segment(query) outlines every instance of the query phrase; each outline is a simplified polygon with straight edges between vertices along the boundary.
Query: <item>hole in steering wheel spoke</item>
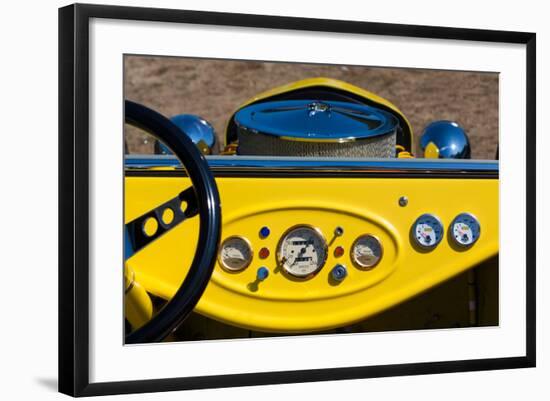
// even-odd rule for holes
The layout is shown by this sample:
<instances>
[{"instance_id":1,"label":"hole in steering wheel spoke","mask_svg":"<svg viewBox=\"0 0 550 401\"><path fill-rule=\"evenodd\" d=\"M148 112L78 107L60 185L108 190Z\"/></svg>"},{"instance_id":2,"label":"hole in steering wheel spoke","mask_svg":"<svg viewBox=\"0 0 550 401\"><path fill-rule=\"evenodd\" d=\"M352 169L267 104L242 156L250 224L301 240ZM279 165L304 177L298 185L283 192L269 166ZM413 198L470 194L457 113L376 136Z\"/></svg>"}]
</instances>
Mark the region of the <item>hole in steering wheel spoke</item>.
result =
<instances>
[{"instance_id":1,"label":"hole in steering wheel spoke","mask_svg":"<svg viewBox=\"0 0 550 401\"><path fill-rule=\"evenodd\" d=\"M182 200L180 204L180 211L185 214L186 211L188 207L188 205L187 201L183 200Z\"/></svg>"},{"instance_id":2,"label":"hole in steering wheel spoke","mask_svg":"<svg viewBox=\"0 0 550 401\"><path fill-rule=\"evenodd\" d=\"M143 232L147 237L151 237L155 235L157 233L158 227L158 221L153 217L148 217L143 223L142 228Z\"/></svg>"},{"instance_id":3,"label":"hole in steering wheel spoke","mask_svg":"<svg viewBox=\"0 0 550 401\"><path fill-rule=\"evenodd\" d=\"M174 220L175 215L173 210L169 207L166 207L162 213L162 218L161 216L162 222L166 225L170 225Z\"/></svg>"}]
</instances>

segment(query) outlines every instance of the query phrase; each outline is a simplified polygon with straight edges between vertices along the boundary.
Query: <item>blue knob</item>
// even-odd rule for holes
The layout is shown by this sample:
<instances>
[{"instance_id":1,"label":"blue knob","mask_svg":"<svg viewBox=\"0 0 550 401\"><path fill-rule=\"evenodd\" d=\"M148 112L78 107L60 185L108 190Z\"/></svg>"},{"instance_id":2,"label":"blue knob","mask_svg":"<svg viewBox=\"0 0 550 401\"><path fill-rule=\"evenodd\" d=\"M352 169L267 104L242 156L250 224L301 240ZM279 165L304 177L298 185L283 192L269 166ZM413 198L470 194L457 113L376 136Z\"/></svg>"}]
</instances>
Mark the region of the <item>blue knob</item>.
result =
<instances>
[{"instance_id":1,"label":"blue knob","mask_svg":"<svg viewBox=\"0 0 550 401\"><path fill-rule=\"evenodd\" d=\"M263 238L267 238L270 234L270 229L266 226L265 226L260 229L260 236Z\"/></svg>"},{"instance_id":2,"label":"blue knob","mask_svg":"<svg viewBox=\"0 0 550 401\"><path fill-rule=\"evenodd\" d=\"M347 270L344 265L338 264L331 270L331 275L334 280L337 281L341 281L345 279L347 275Z\"/></svg>"},{"instance_id":3,"label":"blue knob","mask_svg":"<svg viewBox=\"0 0 550 401\"><path fill-rule=\"evenodd\" d=\"M269 275L269 270L267 267L261 266L257 271L257 280L262 281L264 281Z\"/></svg>"}]
</instances>

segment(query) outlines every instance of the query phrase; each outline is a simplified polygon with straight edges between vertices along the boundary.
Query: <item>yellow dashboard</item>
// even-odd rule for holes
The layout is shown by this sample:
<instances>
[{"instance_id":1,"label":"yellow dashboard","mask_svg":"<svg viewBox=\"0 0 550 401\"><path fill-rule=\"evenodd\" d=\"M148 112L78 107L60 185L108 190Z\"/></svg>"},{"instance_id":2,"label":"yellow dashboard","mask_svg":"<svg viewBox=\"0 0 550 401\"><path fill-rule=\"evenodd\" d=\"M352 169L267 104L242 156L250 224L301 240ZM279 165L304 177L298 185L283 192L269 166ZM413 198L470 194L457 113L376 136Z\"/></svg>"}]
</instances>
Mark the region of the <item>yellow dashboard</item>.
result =
<instances>
[{"instance_id":1,"label":"yellow dashboard","mask_svg":"<svg viewBox=\"0 0 550 401\"><path fill-rule=\"evenodd\" d=\"M254 330L291 333L329 329L357 322L402 302L498 254L498 176L491 178L463 175L446 178L418 175L395 177L377 174L363 176L345 175L307 176L278 174L271 177L237 174L216 176L222 207L222 235L217 264L209 284L196 308L197 312L222 322ZM136 281L150 293L165 299L171 298L186 275L195 251L198 234L198 219L188 219L130 258ZM150 170L128 174L125 179L125 222L130 221L178 194L190 185L188 178L169 169L152 174ZM463 243L460 219L463 215L475 219L476 227L468 232L476 237L469 243Z\"/></svg>"}]
</instances>

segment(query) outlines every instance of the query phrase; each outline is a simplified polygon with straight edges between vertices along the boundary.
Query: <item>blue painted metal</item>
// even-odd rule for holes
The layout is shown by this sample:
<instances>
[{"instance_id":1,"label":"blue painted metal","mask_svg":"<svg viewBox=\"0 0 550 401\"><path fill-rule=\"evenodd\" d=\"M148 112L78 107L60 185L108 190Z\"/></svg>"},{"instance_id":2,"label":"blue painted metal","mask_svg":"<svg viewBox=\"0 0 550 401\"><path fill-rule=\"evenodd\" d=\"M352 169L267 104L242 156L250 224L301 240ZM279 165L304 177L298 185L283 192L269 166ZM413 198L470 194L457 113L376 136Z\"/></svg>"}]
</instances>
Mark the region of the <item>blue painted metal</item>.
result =
<instances>
[{"instance_id":1,"label":"blue painted metal","mask_svg":"<svg viewBox=\"0 0 550 401\"><path fill-rule=\"evenodd\" d=\"M398 120L392 114L377 108L360 104L335 101L301 100L286 100L260 103L245 107L236 113L234 120L239 127L278 137L282 136L289 140L318 140L340 142L350 141L373 137L393 132L398 127Z\"/></svg>"},{"instance_id":2,"label":"blue painted metal","mask_svg":"<svg viewBox=\"0 0 550 401\"><path fill-rule=\"evenodd\" d=\"M471 149L468 137L464 129L456 122L444 120L431 122L425 129L420 140L420 145L423 153L430 142L434 144L439 149L439 158L448 159L470 159L471 155Z\"/></svg>"},{"instance_id":3,"label":"blue painted metal","mask_svg":"<svg viewBox=\"0 0 550 401\"><path fill-rule=\"evenodd\" d=\"M171 121L197 145L201 142L205 144L210 149L212 149L216 142L216 134L214 129L211 124L201 117L196 115L188 114L180 114L170 118ZM161 142L157 141L155 143L155 153L167 155L172 154L169 148Z\"/></svg>"}]
</instances>

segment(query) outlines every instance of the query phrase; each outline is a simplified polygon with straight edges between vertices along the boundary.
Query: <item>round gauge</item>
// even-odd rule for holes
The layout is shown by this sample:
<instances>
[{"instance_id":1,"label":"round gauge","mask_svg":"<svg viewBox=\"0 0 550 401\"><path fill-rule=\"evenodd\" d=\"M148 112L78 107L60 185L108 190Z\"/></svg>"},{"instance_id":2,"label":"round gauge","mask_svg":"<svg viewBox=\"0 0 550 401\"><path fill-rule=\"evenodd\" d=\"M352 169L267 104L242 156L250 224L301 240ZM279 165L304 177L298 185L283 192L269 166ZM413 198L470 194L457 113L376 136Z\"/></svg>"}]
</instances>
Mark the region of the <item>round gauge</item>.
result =
<instances>
[{"instance_id":1,"label":"round gauge","mask_svg":"<svg viewBox=\"0 0 550 401\"><path fill-rule=\"evenodd\" d=\"M370 234L359 236L352 245L351 254L351 259L355 267L367 269L372 268L378 264L381 260L383 251L382 246L378 238Z\"/></svg>"},{"instance_id":2,"label":"round gauge","mask_svg":"<svg viewBox=\"0 0 550 401\"><path fill-rule=\"evenodd\" d=\"M443 237L444 229L443 231L443 226L439 218L431 214L423 214L415 222L412 229L412 234L417 244L424 248L431 249L437 246Z\"/></svg>"},{"instance_id":3,"label":"round gauge","mask_svg":"<svg viewBox=\"0 0 550 401\"><path fill-rule=\"evenodd\" d=\"M478 220L472 215L468 213L462 213L457 216L453 221L450 228L451 233L451 237L458 246L467 247L473 245L478 239L480 235L480 225Z\"/></svg>"},{"instance_id":4,"label":"round gauge","mask_svg":"<svg viewBox=\"0 0 550 401\"><path fill-rule=\"evenodd\" d=\"M304 278L314 274L322 268L326 261L328 249L327 244L322 234L318 229L304 225L300 225L290 229L284 234L279 243L277 257L279 265L288 273L295 277Z\"/></svg>"},{"instance_id":5,"label":"round gauge","mask_svg":"<svg viewBox=\"0 0 550 401\"><path fill-rule=\"evenodd\" d=\"M230 271L239 271L244 269L249 266L252 260L252 249L249 242L244 237L236 236L232 236L225 239L220 246L219 257L219 262L221 266Z\"/></svg>"}]
</instances>

